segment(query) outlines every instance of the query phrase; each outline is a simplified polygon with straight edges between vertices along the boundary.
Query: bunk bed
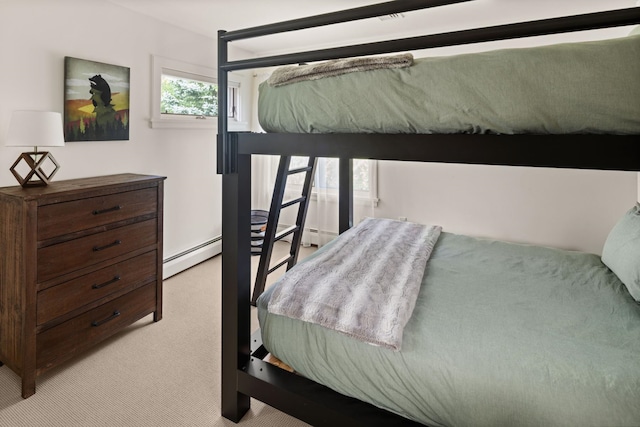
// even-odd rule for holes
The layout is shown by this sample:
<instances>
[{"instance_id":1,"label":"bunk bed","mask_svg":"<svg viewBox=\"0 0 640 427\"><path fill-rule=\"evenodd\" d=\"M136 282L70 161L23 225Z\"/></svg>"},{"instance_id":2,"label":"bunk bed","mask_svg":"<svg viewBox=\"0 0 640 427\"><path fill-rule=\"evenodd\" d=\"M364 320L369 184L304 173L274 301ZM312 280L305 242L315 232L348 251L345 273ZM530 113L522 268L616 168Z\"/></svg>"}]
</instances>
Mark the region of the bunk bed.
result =
<instances>
[{"instance_id":1,"label":"bunk bed","mask_svg":"<svg viewBox=\"0 0 640 427\"><path fill-rule=\"evenodd\" d=\"M505 134L489 132L474 133L464 130L448 133L383 133L354 131L335 133L236 133L228 131L227 118L221 115L218 126L217 168L223 180L222 395L222 415L237 423L249 409L253 397L313 425L400 425L495 424L500 418L482 418L460 402L458 415L438 417L432 413L420 417L393 406L393 402L380 402L346 389L313 381L313 371L302 375L284 370L263 360L269 351L263 344L261 332L251 334L250 204L251 155L260 154L340 158L339 231L343 234L353 227L353 210L351 165L354 158L497 165L640 171L639 131L626 132L556 133L525 133ZM219 111L227 111L227 73L237 70L401 52L444 46L636 24L640 23L640 7L504 25L306 52L234 61L228 60L228 43L242 39L464 2L470 0L399 0L360 8L230 32L220 31L218 43ZM611 304L623 304L624 308L602 305L594 308L596 320L607 315L601 311L623 311L629 320L638 322L638 307L625 291L618 278L605 267L596 256L568 253L545 248L515 246L444 233L437 244L424 279L436 301L447 296L439 293L437 280L447 268L451 253L462 250L467 256L472 247L482 255L483 269L490 258L500 263L507 260L521 267L534 251L538 260L570 266L583 264L583 278L567 278L588 283L592 293L599 296L603 286L614 289L607 297ZM550 419L535 418L546 408L538 408L527 416L526 397L520 396L523 406L513 407L513 396L486 395L486 400L504 400L497 411L512 414L500 420L504 424L531 423L552 424L557 403L548 412ZM273 292L269 291L258 300L260 321L270 329L287 328L300 353L313 350L302 348L301 329L316 329L267 313L268 300ZM437 349L427 360L447 359L448 370L440 376L452 375L458 355L465 350L451 345L457 356L447 357L446 349ZM512 282L522 284L517 293L527 292L532 287L530 271L509 277ZM348 356L362 345L349 338L334 336ZM443 312L425 310L418 301L414 314L415 318L435 316ZM418 390L431 399L429 406L438 407L446 397ZM517 339L517 330L505 328L504 352L509 353L508 337ZM633 377L623 391L633 397L640 380ZM479 276L478 264L464 267L467 277ZM589 402L578 399L570 403L576 411L589 407ZM562 353L568 364L581 364L572 353ZM496 309L487 304L483 313L469 312L470 316L483 316ZM482 300L483 291L468 289L470 297ZM454 376L432 380L450 384L459 381ZM640 423L635 406L632 401L629 417ZM565 277L573 267L553 271L555 275ZM615 382L613 371L598 380ZM410 330L406 338L410 343L417 338ZM317 352L327 352L325 344L318 344ZM637 335L638 325L625 324ZM276 338L268 337L273 346L280 346ZM570 292L561 296L565 301L572 299ZM402 351L388 353L402 359ZM439 330L432 328L424 333L437 334ZM296 368L305 366L293 357ZM461 337L471 332L457 329ZM398 387L389 393L403 394ZM356 370L358 362L346 364ZM367 372L358 372L368 382ZM625 400L624 393L612 395ZM409 368L418 361L409 359ZM523 418L513 418L518 410ZM548 395L551 403L558 396ZM443 411L453 412L450 405ZM391 351L375 348L375 352Z\"/></svg>"}]
</instances>

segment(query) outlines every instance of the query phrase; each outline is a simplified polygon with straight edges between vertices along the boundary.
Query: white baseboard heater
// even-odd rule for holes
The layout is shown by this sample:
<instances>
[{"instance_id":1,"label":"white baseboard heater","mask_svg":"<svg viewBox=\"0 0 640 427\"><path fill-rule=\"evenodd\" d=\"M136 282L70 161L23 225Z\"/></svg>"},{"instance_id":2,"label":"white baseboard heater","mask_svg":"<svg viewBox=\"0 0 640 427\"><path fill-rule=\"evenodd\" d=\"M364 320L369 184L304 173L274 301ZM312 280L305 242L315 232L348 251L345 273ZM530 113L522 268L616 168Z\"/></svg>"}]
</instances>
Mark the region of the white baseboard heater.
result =
<instances>
[{"instance_id":1,"label":"white baseboard heater","mask_svg":"<svg viewBox=\"0 0 640 427\"><path fill-rule=\"evenodd\" d=\"M163 279L166 279L212 257L221 253L222 251L222 236L218 236L203 243L174 255L163 260Z\"/></svg>"}]
</instances>

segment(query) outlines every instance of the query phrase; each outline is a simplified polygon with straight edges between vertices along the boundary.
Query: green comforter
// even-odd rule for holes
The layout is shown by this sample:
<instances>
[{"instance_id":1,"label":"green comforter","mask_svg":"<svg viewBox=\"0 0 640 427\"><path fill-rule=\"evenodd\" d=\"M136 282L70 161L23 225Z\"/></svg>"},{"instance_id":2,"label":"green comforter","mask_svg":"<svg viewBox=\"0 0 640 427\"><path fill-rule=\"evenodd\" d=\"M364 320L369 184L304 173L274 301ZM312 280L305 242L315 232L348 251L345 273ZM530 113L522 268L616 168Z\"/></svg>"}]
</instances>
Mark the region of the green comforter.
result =
<instances>
[{"instance_id":1,"label":"green comforter","mask_svg":"<svg viewBox=\"0 0 640 427\"><path fill-rule=\"evenodd\" d=\"M296 83L272 88L266 82L260 85L258 107L260 125L268 132L325 133L455 133L462 132L485 133L593 133L640 134L640 35L592 42L570 43L530 48L506 49L480 53L418 59L408 68L357 72L334 77Z\"/></svg>"},{"instance_id":2,"label":"green comforter","mask_svg":"<svg viewBox=\"0 0 640 427\"><path fill-rule=\"evenodd\" d=\"M415 310L405 329L402 351L398 352L370 345L319 326L269 314L266 309L272 287L258 301L260 326L266 348L301 374L338 391L430 425L467 426L640 426L640 305L636 304L618 279L595 255L485 240L443 232L429 261Z\"/></svg>"}]
</instances>

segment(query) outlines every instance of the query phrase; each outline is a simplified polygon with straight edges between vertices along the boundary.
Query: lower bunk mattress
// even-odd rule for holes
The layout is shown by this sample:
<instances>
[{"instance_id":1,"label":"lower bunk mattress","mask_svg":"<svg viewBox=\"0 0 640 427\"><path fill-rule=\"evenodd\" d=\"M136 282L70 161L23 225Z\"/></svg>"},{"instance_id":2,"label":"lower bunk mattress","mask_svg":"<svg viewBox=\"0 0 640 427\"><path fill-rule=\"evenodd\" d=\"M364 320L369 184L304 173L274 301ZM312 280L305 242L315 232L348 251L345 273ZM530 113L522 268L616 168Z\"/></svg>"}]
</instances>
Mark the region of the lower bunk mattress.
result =
<instances>
[{"instance_id":1,"label":"lower bunk mattress","mask_svg":"<svg viewBox=\"0 0 640 427\"><path fill-rule=\"evenodd\" d=\"M410 67L362 71L277 86L264 82L259 87L258 114L261 127L268 132L313 133L492 133L510 134L531 133L551 134L582 133L640 134L640 35L591 42L567 43L529 48L507 49L478 53L416 59Z\"/></svg>"},{"instance_id":2,"label":"lower bunk mattress","mask_svg":"<svg viewBox=\"0 0 640 427\"><path fill-rule=\"evenodd\" d=\"M405 329L401 352L371 345L320 326L268 313L268 302L277 282L258 299L258 313L264 345L272 354L292 367L297 373L342 393L431 426L640 426L640 308L617 277L603 264L597 255L494 241L442 232L428 263L414 311Z\"/></svg>"}]
</instances>

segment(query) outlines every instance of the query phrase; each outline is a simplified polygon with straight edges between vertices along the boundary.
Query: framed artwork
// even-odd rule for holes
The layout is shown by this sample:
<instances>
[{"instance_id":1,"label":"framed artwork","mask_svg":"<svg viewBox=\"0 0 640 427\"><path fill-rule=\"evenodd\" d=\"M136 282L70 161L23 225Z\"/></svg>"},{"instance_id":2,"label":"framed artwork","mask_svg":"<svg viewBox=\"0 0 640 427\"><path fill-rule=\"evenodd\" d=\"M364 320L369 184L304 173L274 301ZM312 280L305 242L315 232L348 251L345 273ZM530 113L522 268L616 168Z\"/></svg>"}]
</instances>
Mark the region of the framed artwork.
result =
<instances>
[{"instance_id":1,"label":"framed artwork","mask_svg":"<svg viewBox=\"0 0 640 427\"><path fill-rule=\"evenodd\" d=\"M66 142L83 141L129 140L129 112L130 68L69 57L65 57L64 133Z\"/></svg>"}]
</instances>

